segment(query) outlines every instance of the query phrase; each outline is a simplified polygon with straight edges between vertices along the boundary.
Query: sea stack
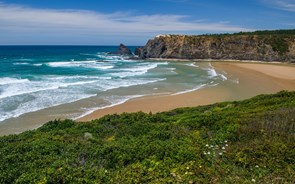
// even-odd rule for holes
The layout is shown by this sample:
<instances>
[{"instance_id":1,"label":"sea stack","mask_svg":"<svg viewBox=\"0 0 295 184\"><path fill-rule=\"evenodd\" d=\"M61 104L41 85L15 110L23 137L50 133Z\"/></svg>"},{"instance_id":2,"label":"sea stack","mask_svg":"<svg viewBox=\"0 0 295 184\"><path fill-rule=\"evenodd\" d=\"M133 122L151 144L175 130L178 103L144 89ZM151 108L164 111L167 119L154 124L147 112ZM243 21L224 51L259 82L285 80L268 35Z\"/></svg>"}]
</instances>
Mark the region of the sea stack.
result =
<instances>
[{"instance_id":1,"label":"sea stack","mask_svg":"<svg viewBox=\"0 0 295 184\"><path fill-rule=\"evenodd\" d=\"M115 52L110 52L110 54L114 54L125 55L132 55L132 53L130 49L128 47L121 43L119 46L118 50Z\"/></svg>"}]
</instances>

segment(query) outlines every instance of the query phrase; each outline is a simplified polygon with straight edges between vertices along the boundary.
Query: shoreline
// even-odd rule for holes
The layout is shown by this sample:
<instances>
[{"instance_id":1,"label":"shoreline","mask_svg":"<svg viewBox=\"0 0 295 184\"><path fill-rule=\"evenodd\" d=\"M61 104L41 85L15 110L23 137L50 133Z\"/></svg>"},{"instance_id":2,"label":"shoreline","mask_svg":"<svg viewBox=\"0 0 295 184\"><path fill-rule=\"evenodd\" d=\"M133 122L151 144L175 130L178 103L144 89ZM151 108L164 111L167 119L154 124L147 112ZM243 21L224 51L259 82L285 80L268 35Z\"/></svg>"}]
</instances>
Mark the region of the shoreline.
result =
<instances>
[{"instance_id":1,"label":"shoreline","mask_svg":"<svg viewBox=\"0 0 295 184\"><path fill-rule=\"evenodd\" d=\"M191 107L216 103L226 101L243 100L260 94L273 93L283 90L295 90L295 67L291 65L263 62L258 63L254 62L249 63L245 62L212 62L213 67L219 71L223 71L232 76L239 78L239 84L235 84L227 81L220 85L202 88L198 90L186 93L172 95L150 96L132 99L122 104L104 109L100 109L90 114L76 120L79 121L88 121L99 118L105 115L115 113L120 114L126 112L135 112L142 111L147 113L151 112L154 113L172 110L173 109L183 107ZM257 87L252 82L259 82L263 84Z\"/></svg>"},{"instance_id":2,"label":"shoreline","mask_svg":"<svg viewBox=\"0 0 295 184\"><path fill-rule=\"evenodd\" d=\"M99 118L105 115L115 113L120 114L124 112L135 112L142 111L147 113L151 112L154 113L172 110L173 109L183 107L192 107L211 104L219 102L241 100L253 97L260 94L275 93L282 90L295 90L295 66L284 63L277 64L277 63L262 62L256 63L252 62L248 63L244 62L223 62L219 61L210 63L218 73L226 73L231 78L218 84L220 85L206 87L193 91L184 93L164 95L151 95L129 99L125 102L120 104L95 110L95 111L80 118L75 119L75 121L88 121ZM35 129L47 122L39 123L33 122L29 124L23 124L19 122L12 123L0 124L0 136L12 134L18 134L25 131ZM66 106L71 108L71 103ZM42 111L35 113L42 113ZM261 85L256 85L258 83Z\"/></svg>"},{"instance_id":3,"label":"shoreline","mask_svg":"<svg viewBox=\"0 0 295 184\"><path fill-rule=\"evenodd\" d=\"M291 66L294 65L295 67L295 63L288 62L274 61L269 61L251 60L247 60L229 59L185 59L167 58L148 58L144 60L151 61L162 61L179 62L223 62L240 63L251 63L266 64L270 64L287 65Z\"/></svg>"}]
</instances>

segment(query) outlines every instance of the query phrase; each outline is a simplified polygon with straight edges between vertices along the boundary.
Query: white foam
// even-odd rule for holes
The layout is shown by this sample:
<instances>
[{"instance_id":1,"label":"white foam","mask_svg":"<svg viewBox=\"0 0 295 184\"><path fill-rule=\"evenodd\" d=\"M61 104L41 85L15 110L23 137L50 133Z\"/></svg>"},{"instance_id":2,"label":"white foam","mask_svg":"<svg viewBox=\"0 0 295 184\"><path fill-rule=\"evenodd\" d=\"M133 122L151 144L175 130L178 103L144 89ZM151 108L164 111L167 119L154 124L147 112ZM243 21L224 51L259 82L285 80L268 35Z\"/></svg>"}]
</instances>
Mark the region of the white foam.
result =
<instances>
[{"instance_id":1,"label":"white foam","mask_svg":"<svg viewBox=\"0 0 295 184\"><path fill-rule=\"evenodd\" d=\"M128 77L142 75L146 73L150 70L155 68L159 65L156 63L152 63L154 64L144 64L130 68L126 68L120 69L120 71L115 73L113 73L110 75L117 77L123 78ZM120 72L121 70L123 72Z\"/></svg>"},{"instance_id":2,"label":"white foam","mask_svg":"<svg viewBox=\"0 0 295 184\"><path fill-rule=\"evenodd\" d=\"M58 95L52 95L52 93L40 93L35 95L35 99L31 101L25 102L19 105L18 108L7 112L0 111L0 121L3 121L10 118L15 118L20 116L26 113L33 112L50 107L52 107L67 103L69 103L82 99L88 98L96 95L91 94L84 94L80 93L80 95L78 91L74 91L76 92L71 94L64 92L64 96ZM0 98L0 102L1 104L1 100Z\"/></svg>"},{"instance_id":3,"label":"white foam","mask_svg":"<svg viewBox=\"0 0 295 184\"><path fill-rule=\"evenodd\" d=\"M228 79L225 75L221 74L218 75L222 78L223 82L224 81Z\"/></svg>"},{"instance_id":4,"label":"white foam","mask_svg":"<svg viewBox=\"0 0 295 184\"><path fill-rule=\"evenodd\" d=\"M194 67L198 67L196 68L200 67L194 63L189 63L191 64L184 64L187 66Z\"/></svg>"},{"instance_id":5,"label":"white foam","mask_svg":"<svg viewBox=\"0 0 295 184\"><path fill-rule=\"evenodd\" d=\"M13 84L6 87L7 88L2 89L2 93L0 95L0 99L10 97L21 95L29 94L38 92L42 91L55 90L53 89L65 88L71 86L81 85L94 83L98 81L97 80L94 80L90 81L85 81L71 82L65 83L65 81L31 81L27 83L11 83ZM58 79L57 77L56 80Z\"/></svg>"},{"instance_id":6,"label":"white foam","mask_svg":"<svg viewBox=\"0 0 295 184\"><path fill-rule=\"evenodd\" d=\"M167 62L160 62L155 64L159 65L169 65L169 63Z\"/></svg>"},{"instance_id":7,"label":"white foam","mask_svg":"<svg viewBox=\"0 0 295 184\"><path fill-rule=\"evenodd\" d=\"M16 83L20 80L11 79L12 82L17 82L8 85L1 91L0 100L0 121L14 117L17 117L25 113L33 112L42 109L76 101L82 99L96 96L98 91L107 91L107 90L151 83L167 79L112 79L112 77L88 76L53 76L48 75L38 79L40 81L29 81L25 83ZM117 102L110 100L114 106L120 103L125 103L124 99ZM14 104L18 106L13 106L11 110L10 104ZM75 87L80 86L82 87Z\"/></svg>"},{"instance_id":8,"label":"white foam","mask_svg":"<svg viewBox=\"0 0 295 184\"><path fill-rule=\"evenodd\" d=\"M196 91L206 86L206 84L202 84L192 89L187 89L189 90L182 91L172 94L174 97L174 95L178 95L187 93L191 92Z\"/></svg>"},{"instance_id":9,"label":"white foam","mask_svg":"<svg viewBox=\"0 0 295 184\"><path fill-rule=\"evenodd\" d=\"M42 66L43 64L42 63L38 63L34 64L25 62L16 62L18 63L13 63L13 65L24 65L37 66Z\"/></svg>"},{"instance_id":10,"label":"white foam","mask_svg":"<svg viewBox=\"0 0 295 184\"><path fill-rule=\"evenodd\" d=\"M98 110L100 110L108 108L122 104L126 102L131 99L137 98L145 96L146 95L134 95L130 96L127 96L118 98L118 97L115 99L110 100L110 98L104 99L110 102L112 104L110 105L99 107L89 108L83 109L86 111L83 114L77 117L71 118L74 120L76 120L86 116Z\"/></svg>"},{"instance_id":11,"label":"white foam","mask_svg":"<svg viewBox=\"0 0 295 184\"><path fill-rule=\"evenodd\" d=\"M0 78L0 85L4 85L13 84L26 83L30 81L27 79L21 79L6 77L2 78Z\"/></svg>"},{"instance_id":12,"label":"white foam","mask_svg":"<svg viewBox=\"0 0 295 184\"><path fill-rule=\"evenodd\" d=\"M94 68L105 70L114 68L114 66L95 66Z\"/></svg>"},{"instance_id":13,"label":"white foam","mask_svg":"<svg viewBox=\"0 0 295 184\"><path fill-rule=\"evenodd\" d=\"M44 64L39 63L37 64L31 64L34 66L42 66Z\"/></svg>"},{"instance_id":14,"label":"white foam","mask_svg":"<svg viewBox=\"0 0 295 184\"><path fill-rule=\"evenodd\" d=\"M29 61L35 61L33 59L23 58L19 58L17 59L13 59L13 61L24 61L22 62Z\"/></svg>"},{"instance_id":15,"label":"white foam","mask_svg":"<svg viewBox=\"0 0 295 184\"><path fill-rule=\"evenodd\" d=\"M216 71L211 64L210 62L209 65L210 68L207 68L207 71L210 78L214 78L218 77L222 78L220 79L224 81L227 80L229 79L224 75L225 73L226 75L225 71L224 74L221 74L217 73Z\"/></svg>"},{"instance_id":16,"label":"white foam","mask_svg":"<svg viewBox=\"0 0 295 184\"><path fill-rule=\"evenodd\" d=\"M24 62L15 62L17 63L13 63L13 65L30 65L30 63Z\"/></svg>"},{"instance_id":17,"label":"white foam","mask_svg":"<svg viewBox=\"0 0 295 184\"><path fill-rule=\"evenodd\" d=\"M175 68L166 68L167 70L174 71L177 69Z\"/></svg>"},{"instance_id":18,"label":"white foam","mask_svg":"<svg viewBox=\"0 0 295 184\"><path fill-rule=\"evenodd\" d=\"M216 73L215 69L211 68L209 70L208 68L208 72L207 70L209 76L211 77L215 77L218 76L217 71Z\"/></svg>"},{"instance_id":19,"label":"white foam","mask_svg":"<svg viewBox=\"0 0 295 184\"><path fill-rule=\"evenodd\" d=\"M109 64L101 63L98 62L94 60L87 60L85 61L71 61L55 62L51 62L47 63L48 66L53 67L77 67L90 68L102 70L105 70L114 68L114 66Z\"/></svg>"},{"instance_id":20,"label":"white foam","mask_svg":"<svg viewBox=\"0 0 295 184\"><path fill-rule=\"evenodd\" d=\"M111 55L107 53L97 53L97 54L96 56L101 59L107 61L124 61L128 59L128 57L120 56L122 55Z\"/></svg>"},{"instance_id":21,"label":"white foam","mask_svg":"<svg viewBox=\"0 0 295 184\"><path fill-rule=\"evenodd\" d=\"M100 81L99 85L101 88L101 90L106 91L113 89L115 89L123 87L128 87L140 85L148 84L157 82L166 80L166 78L160 78L158 79L151 79L147 80L139 79L131 79L127 80L119 79L114 80L114 78L111 83L108 81Z\"/></svg>"}]
</instances>

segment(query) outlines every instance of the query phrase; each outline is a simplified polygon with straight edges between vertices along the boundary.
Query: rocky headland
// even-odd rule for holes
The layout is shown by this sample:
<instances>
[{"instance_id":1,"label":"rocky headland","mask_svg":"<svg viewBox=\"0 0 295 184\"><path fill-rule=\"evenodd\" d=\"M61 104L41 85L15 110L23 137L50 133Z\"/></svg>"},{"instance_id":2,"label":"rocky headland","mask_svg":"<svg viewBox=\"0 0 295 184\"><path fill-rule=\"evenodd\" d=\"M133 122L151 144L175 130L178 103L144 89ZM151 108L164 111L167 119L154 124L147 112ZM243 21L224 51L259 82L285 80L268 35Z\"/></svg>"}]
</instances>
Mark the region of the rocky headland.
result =
<instances>
[{"instance_id":1,"label":"rocky headland","mask_svg":"<svg viewBox=\"0 0 295 184\"><path fill-rule=\"evenodd\" d=\"M142 59L156 58L171 59L196 59L229 60L247 60L266 61L295 62L295 30L282 30L278 31L261 31L249 33L224 34L214 35L203 35L199 36L185 35L161 35L157 36L153 39L149 40L145 46L137 49L136 54Z\"/></svg>"}]
</instances>

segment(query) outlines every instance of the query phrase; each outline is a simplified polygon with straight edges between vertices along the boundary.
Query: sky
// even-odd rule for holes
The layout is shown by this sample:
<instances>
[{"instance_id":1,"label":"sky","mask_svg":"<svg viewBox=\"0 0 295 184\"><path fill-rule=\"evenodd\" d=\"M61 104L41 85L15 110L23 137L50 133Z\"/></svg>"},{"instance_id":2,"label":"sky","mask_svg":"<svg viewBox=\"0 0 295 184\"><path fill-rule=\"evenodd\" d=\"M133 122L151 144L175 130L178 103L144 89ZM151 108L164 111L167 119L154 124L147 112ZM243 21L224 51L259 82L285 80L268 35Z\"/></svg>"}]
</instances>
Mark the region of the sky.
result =
<instances>
[{"instance_id":1,"label":"sky","mask_svg":"<svg viewBox=\"0 0 295 184\"><path fill-rule=\"evenodd\" d=\"M229 33L245 31L285 29L295 29L295 0L137 0L108 0L104 1L90 0L0 0L0 45L117 45L121 43L128 45L144 45L148 40L159 34L187 34L191 35L221 33Z\"/></svg>"}]
</instances>

